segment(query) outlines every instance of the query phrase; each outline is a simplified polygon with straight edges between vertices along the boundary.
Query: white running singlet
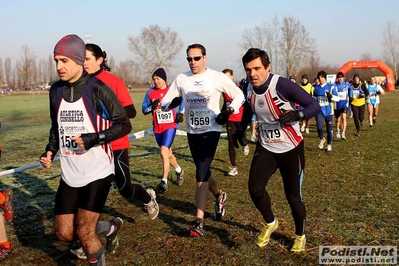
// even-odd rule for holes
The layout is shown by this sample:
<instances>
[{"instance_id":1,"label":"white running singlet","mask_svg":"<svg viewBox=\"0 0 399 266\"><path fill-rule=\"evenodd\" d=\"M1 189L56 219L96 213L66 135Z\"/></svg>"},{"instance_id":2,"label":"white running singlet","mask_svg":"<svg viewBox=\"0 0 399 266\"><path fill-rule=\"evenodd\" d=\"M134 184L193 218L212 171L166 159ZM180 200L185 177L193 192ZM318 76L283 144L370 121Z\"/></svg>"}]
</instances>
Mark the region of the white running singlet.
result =
<instances>
[{"instance_id":1,"label":"white running singlet","mask_svg":"<svg viewBox=\"0 0 399 266\"><path fill-rule=\"evenodd\" d=\"M61 100L57 114L57 118L59 131L60 158L61 168L61 176L67 185L74 187L82 187L93 181L106 177L114 173L114 168L113 155L110 144L97 145L87 150L82 149L70 138L80 134L98 132L109 128L111 122L95 114L97 121L93 122L88 113L89 108L94 108L91 100L84 101L82 97L75 102L67 102L63 99ZM93 127L97 124L97 128Z\"/></svg>"},{"instance_id":2,"label":"white running singlet","mask_svg":"<svg viewBox=\"0 0 399 266\"><path fill-rule=\"evenodd\" d=\"M292 123L288 125L282 125L278 120L281 113L287 111L292 111L296 110L294 103L280 98L276 90L277 83L280 76L275 74L274 74L271 80L268 88L264 94L256 94L251 83L248 84L247 92L247 99L253 111L257 118L258 123L259 137L260 142L263 147L268 150L275 153L283 153L293 149L294 148L299 145L303 138L300 130L298 121Z\"/></svg>"}]
</instances>

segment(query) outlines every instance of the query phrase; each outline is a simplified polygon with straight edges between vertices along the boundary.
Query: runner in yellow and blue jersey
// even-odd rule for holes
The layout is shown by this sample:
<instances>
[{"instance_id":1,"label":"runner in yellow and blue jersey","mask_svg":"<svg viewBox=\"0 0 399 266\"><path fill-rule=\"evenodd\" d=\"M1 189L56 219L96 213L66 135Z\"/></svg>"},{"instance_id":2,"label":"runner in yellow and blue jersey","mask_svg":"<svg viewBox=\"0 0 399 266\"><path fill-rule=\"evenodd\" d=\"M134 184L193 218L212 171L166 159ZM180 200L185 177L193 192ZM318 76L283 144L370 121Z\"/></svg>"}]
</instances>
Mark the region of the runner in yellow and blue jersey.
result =
<instances>
[{"instance_id":1,"label":"runner in yellow and blue jersey","mask_svg":"<svg viewBox=\"0 0 399 266\"><path fill-rule=\"evenodd\" d=\"M353 84L349 91L350 102L352 109L354 121L356 129L356 133L355 136L360 136L360 128L363 124L365 108L365 98L368 97L368 90L365 84L361 82L360 76L357 74L355 74L353 80Z\"/></svg>"},{"instance_id":2,"label":"runner in yellow and blue jersey","mask_svg":"<svg viewBox=\"0 0 399 266\"><path fill-rule=\"evenodd\" d=\"M311 95L315 94L314 93L314 87L308 81L308 77L305 73L302 77L302 81L300 85L301 88ZM310 123L310 119L303 119L302 121L301 132L306 132L308 135L309 131ZM301 110L304 108L300 106L299 110L300 109Z\"/></svg>"}]
</instances>

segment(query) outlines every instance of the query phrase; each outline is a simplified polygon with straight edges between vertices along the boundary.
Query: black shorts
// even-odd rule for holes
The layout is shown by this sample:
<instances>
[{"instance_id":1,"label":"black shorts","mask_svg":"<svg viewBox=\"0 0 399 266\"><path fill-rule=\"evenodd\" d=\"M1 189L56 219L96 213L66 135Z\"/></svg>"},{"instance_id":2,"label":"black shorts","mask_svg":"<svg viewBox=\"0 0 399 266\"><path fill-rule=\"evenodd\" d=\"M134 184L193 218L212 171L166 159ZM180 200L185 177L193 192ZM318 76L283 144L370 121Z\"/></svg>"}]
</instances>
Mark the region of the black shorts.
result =
<instances>
[{"instance_id":1,"label":"black shorts","mask_svg":"<svg viewBox=\"0 0 399 266\"><path fill-rule=\"evenodd\" d=\"M207 132L200 134L193 134L187 133L188 142L190 149L196 168L196 178L197 182L207 182L211 174L210 167L214 157L216 151L220 136L220 132Z\"/></svg>"},{"instance_id":2,"label":"black shorts","mask_svg":"<svg viewBox=\"0 0 399 266\"><path fill-rule=\"evenodd\" d=\"M78 208L98 213L101 213L105 204L109 191L114 180L114 175L112 174L105 178L94 181L90 183L83 187L79 187L77 188L68 186L61 178L56 194L54 211L55 215L68 214L76 214L78 209Z\"/></svg>"},{"instance_id":3,"label":"black shorts","mask_svg":"<svg viewBox=\"0 0 399 266\"><path fill-rule=\"evenodd\" d=\"M334 112L335 117L337 118L341 116L341 114L347 114L348 112L348 107L346 107L339 109L335 109Z\"/></svg>"}]
</instances>

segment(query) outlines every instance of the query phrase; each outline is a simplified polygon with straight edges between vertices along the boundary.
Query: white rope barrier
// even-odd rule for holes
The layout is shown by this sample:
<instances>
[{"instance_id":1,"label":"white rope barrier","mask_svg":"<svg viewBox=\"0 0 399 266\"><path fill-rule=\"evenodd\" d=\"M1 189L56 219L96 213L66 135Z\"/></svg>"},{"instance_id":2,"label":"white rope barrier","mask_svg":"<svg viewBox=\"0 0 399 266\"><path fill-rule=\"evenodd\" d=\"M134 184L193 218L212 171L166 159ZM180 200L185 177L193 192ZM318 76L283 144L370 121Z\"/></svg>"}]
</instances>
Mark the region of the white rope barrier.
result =
<instances>
[{"instance_id":1,"label":"white rope barrier","mask_svg":"<svg viewBox=\"0 0 399 266\"><path fill-rule=\"evenodd\" d=\"M0 172L0 177L16 173L30 169L40 166L41 166L40 162L36 162L31 164L22 166L12 169ZM128 135L129 142L130 141L131 141L145 137L154 133L152 128L136 132ZM188 135L185 131L177 130L175 135L186 136ZM59 161L59 157L55 157L53 161L54 162L55 162ZM226 136L227 134L222 132L221 136Z\"/></svg>"}]
</instances>

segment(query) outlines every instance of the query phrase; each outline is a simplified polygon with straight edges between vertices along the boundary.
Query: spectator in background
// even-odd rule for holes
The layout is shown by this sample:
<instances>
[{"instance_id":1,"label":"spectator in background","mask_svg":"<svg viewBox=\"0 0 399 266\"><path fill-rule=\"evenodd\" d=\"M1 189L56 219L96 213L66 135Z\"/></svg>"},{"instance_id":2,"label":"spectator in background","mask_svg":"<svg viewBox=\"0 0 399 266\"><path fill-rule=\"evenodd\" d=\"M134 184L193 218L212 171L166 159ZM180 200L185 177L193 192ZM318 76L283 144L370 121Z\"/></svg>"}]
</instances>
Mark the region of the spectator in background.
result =
<instances>
[{"instance_id":1,"label":"spectator in background","mask_svg":"<svg viewBox=\"0 0 399 266\"><path fill-rule=\"evenodd\" d=\"M368 97L368 91L366 85L362 82L361 81L359 74L355 74L353 78L353 83L349 91L349 97L352 110L353 114L354 124L355 122L356 131L355 136L360 136L360 129L363 125L365 109L365 98Z\"/></svg>"},{"instance_id":2,"label":"spectator in background","mask_svg":"<svg viewBox=\"0 0 399 266\"><path fill-rule=\"evenodd\" d=\"M302 81L300 85L300 87L304 89L308 94L313 95L314 93L314 87L308 81L308 77L305 73L302 77ZM302 121L301 132L305 132L308 134L310 130L309 128L310 126L310 119L303 119ZM300 106L298 110L302 110L304 108Z\"/></svg>"},{"instance_id":3,"label":"spectator in background","mask_svg":"<svg viewBox=\"0 0 399 266\"><path fill-rule=\"evenodd\" d=\"M152 78L155 86L147 91L142 104L142 111L144 115L150 114L151 112L153 119L153 130L156 141L160 149L160 153L162 160L162 178L160 183L158 184L157 189L162 193L168 192L168 181L170 165L175 169L177 179L176 181L179 187L183 184L184 176L184 170L178 163L172 151L171 147L173 143L178 125L178 123L183 122L183 116L184 104L182 103L179 108L178 112L174 109L165 112L161 110L160 102L169 90L167 83L167 76L165 71L163 68L159 68L153 72Z\"/></svg>"},{"instance_id":4,"label":"spectator in background","mask_svg":"<svg viewBox=\"0 0 399 266\"><path fill-rule=\"evenodd\" d=\"M380 98L379 95L384 95L385 93L381 86L376 83L376 78L375 76L371 76L370 81L370 85L369 83L368 87L369 96L367 100L370 127L371 129L376 122L376 119L378 112L380 102Z\"/></svg>"},{"instance_id":5,"label":"spectator in background","mask_svg":"<svg viewBox=\"0 0 399 266\"><path fill-rule=\"evenodd\" d=\"M229 176L234 176L238 174L238 171L236 161L236 148L234 144L233 137L238 129L241 130L241 124L243 107L241 106L239 109L239 113L230 115L226 124L227 133L228 139L228 147L229 157L231 165L230 170L228 173ZM243 146L243 153L246 157L249 153L249 147L246 138L244 134L240 142ZM227 93L223 93L224 103L222 110L226 110L230 106L232 99ZM224 69L222 72L227 75L230 79L234 81L234 77L232 69Z\"/></svg>"},{"instance_id":6,"label":"spectator in background","mask_svg":"<svg viewBox=\"0 0 399 266\"><path fill-rule=\"evenodd\" d=\"M320 85L320 82L318 78L316 78L318 77L314 78L314 80L312 84L313 88L314 87L318 85Z\"/></svg>"}]
</instances>

